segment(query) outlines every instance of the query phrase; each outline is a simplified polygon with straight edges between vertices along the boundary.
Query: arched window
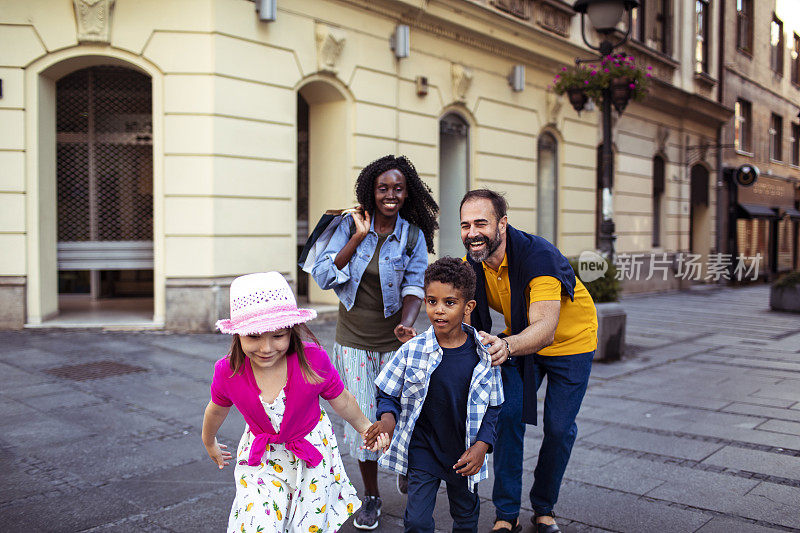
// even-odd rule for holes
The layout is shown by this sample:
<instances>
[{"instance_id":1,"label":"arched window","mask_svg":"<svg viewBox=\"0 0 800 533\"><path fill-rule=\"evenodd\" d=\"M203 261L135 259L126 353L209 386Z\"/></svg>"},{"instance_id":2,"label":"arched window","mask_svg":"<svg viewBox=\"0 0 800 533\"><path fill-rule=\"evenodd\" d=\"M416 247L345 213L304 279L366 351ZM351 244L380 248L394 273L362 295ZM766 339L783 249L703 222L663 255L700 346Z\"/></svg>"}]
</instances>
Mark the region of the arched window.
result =
<instances>
[{"instance_id":1,"label":"arched window","mask_svg":"<svg viewBox=\"0 0 800 533\"><path fill-rule=\"evenodd\" d=\"M555 244L557 239L558 197L557 193L558 181L558 168L557 141L551 133L544 133L539 136L538 145L537 202L537 234Z\"/></svg>"},{"instance_id":2,"label":"arched window","mask_svg":"<svg viewBox=\"0 0 800 533\"><path fill-rule=\"evenodd\" d=\"M662 221L662 203L665 186L665 162L663 157L656 155L653 160L652 208L653 212L652 233L652 247L661 247Z\"/></svg>"}]
</instances>

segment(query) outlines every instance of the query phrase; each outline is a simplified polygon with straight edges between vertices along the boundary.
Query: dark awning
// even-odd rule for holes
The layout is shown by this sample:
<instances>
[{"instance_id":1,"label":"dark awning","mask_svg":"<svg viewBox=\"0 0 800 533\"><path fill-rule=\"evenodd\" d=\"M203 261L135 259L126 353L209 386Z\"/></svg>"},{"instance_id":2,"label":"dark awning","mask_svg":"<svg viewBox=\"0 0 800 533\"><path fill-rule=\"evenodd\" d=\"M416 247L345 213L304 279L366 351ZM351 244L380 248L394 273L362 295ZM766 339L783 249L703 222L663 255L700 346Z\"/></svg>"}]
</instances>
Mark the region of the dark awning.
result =
<instances>
[{"instance_id":1,"label":"dark awning","mask_svg":"<svg viewBox=\"0 0 800 533\"><path fill-rule=\"evenodd\" d=\"M746 218L750 219L755 218L777 218L776 212L771 208L759 205L738 203L737 206L737 214L739 218Z\"/></svg>"},{"instance_id":2,"label":"dark awning","mask_svg":"<svg viewBox=\"0 0 800 533\"><path fill-rule=\"evenodd\" d=\"M794 219L800 219L800 213L797 209L791 208L782 208L781 211L781 215L783 216L787 216Z\"/></svg>"}]
</instances>

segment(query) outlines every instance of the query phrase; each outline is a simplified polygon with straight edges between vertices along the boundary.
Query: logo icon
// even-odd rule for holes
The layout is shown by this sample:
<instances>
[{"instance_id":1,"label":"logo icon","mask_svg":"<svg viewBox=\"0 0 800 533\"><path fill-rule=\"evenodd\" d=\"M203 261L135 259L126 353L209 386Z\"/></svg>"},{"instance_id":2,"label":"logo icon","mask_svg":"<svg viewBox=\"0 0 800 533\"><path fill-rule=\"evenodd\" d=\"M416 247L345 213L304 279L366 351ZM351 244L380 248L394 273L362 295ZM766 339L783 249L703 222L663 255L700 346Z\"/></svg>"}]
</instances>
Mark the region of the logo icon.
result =
<instances>
[{"instance_id":1,"label":"logo icon","mask_svg":"<svg viewBox=\"0 0 800 533\"><path fill-rule=\"evenodd\" d=\"M578 262L578 275L582 282L589 283L603 277L608 269L608 263L605 258L593 251L585 251L580 254Z\"/></svg>"}]
</instances>

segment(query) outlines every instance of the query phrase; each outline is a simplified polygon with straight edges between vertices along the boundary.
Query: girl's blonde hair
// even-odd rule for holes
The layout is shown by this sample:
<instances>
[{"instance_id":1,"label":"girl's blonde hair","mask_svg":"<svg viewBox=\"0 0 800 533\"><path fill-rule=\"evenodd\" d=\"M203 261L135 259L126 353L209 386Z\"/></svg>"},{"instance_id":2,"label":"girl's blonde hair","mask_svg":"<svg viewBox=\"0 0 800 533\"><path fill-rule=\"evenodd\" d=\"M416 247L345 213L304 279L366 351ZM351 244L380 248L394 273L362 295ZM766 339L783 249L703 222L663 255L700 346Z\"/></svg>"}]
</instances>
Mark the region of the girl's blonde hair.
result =
<instances>
[{"instance_id":1,"label":"girl's blonde hair","mask_svg":"<svg viewBox=\"0 0 800 533\"><path fill-rule=\"evenodd\" d=\"M289 328L290 340L290 345L286 355L296 352L301 372L305 381L312 384L318 384L323 381L322 377L312 368L305 355L305 351L304 340L313 341L317 346L321 346L320 342L305 324L298 324ZM242 371L242 367L247 358L246 354L242 348L239 334L234 334L228 357L233 376Z\"/></svg>"}]
</instances>

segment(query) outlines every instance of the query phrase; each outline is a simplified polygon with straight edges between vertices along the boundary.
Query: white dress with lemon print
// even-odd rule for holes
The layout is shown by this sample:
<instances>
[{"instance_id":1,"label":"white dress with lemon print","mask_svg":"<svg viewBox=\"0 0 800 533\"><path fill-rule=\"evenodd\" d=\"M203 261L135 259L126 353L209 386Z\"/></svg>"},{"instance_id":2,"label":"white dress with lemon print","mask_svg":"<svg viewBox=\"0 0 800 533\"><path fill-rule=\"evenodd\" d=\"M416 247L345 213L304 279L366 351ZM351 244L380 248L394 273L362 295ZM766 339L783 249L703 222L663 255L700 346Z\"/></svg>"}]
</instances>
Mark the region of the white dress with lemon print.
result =
<instances>
[{"instance_id":1,"label":"white dress with lemon print","mask_svg":"<svg viewBox=\"0 0 800 533\"><path fill-rule=\"evenodd\" d=\"M320 420L313 430L306 436L307 440L321 452L323 458L316 467L310 467L281 444L269 445L259 466L249 466L247 460L254 437L247 425L238 447L234 472L237 490L228 523L228 533L296 533L335 532L361 504L355 489L346 474L331 423L325 411L321 410ZM273 403L261 401L274 428L279 428L283 417L286 399L283 389Z\"/></svg>"}]
</instances>

